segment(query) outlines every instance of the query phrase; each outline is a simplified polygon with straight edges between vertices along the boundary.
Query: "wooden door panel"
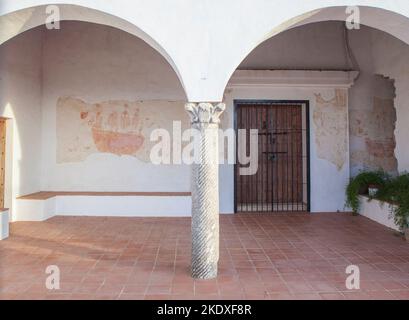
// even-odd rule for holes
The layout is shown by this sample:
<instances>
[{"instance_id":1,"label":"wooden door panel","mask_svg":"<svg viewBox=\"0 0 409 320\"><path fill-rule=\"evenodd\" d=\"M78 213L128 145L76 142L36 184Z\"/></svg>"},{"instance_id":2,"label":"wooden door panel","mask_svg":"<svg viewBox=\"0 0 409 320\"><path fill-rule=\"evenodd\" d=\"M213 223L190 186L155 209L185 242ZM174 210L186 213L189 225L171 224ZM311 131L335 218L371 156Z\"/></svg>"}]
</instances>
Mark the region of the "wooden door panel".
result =
<instances>
[{"instance_id":1,"label":"wooden door panel","mask_svg":"<svg viewBox=\"0 0 409 320\"><path fill-rule=\"evenodd\" d=\"M247 133L246 141L248 146L250 139L249 133L250 129L258 129L258 172L251 176L241 176L236 168L236 206L239 211L286 211L296 203L303 203L303 134L302 111L301 105L279 104L260 104L241 104L237 110L237 129L246 129Z\"/></svg>"}]
</instances>

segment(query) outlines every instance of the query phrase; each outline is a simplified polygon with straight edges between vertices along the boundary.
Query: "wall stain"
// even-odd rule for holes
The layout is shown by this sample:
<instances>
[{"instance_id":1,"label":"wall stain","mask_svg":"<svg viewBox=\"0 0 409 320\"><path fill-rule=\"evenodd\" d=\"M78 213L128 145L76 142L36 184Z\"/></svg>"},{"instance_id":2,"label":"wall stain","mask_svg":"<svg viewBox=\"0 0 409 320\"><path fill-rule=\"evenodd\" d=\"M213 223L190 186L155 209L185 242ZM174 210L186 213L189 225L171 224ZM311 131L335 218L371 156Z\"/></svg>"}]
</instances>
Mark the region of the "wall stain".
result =
<instances>
[{"instance_id":1,"label":"wall stain","mask_svg":"<svg viewBox=\"0 0 409 320\"><path fill-rule=\"evenodd\" d=\"M313 115L313 121L315 128L315 139L317 150L317 156L321 159L327 160L335 165L339 171L342 169L346 161L348 148L347 135L347 91L344 89L335 89L333 98L329 99L323 98L321 93L316 93L315 96L316 100Z\"/></svg>"},{"instance_id":2,"label":"wall stain","mask_svg":"<svg viewBox=\"0 0 409 320\"><path fill-rule=\"evenodd\" d=\"M57 102L57 117L56 121L57 139L57 163L76 162L84 161L89 155L97 153L107 153L119 156L133 156L145 162L149 162L151 147L157 142L151 142L149 138L153 129L164 129L172 134L173 128L173 121L181 121L182 131L190 127L189 119L184 109L184 102L180 101L173 102L165 101L138 101L134 102L119 100L101 102L92 104L73 97L60 97Z\"/></svg>"},{"instance_id":3,"label":"wall stain","mask_svg":"<svg viewBox=\"0 0 409 320\"><path fill-rule=\"evenodd\" d=\"M396 111L394 107L393 99L374 97L372 108L368 110L350 110L350 134L356 140L361 142L361 146L359 150L353 150L351 153L351 166L361 166L368 170L373 170L382 169L391 173L397 173L398 164L395 155L395 149L396 143L394 134L396 119Z\"/></svg>"}]
</instances>

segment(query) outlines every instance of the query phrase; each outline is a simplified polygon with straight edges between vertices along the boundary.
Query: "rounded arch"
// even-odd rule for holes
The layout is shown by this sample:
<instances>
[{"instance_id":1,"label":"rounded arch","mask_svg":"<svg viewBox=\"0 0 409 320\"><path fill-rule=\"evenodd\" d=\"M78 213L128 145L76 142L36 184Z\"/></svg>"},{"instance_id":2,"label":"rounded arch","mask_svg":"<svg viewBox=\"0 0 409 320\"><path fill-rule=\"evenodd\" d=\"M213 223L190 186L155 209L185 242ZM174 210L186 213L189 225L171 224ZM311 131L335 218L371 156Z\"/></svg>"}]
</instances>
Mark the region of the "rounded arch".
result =
<instances>
[{"instance_id":1,"label":"rounded arch","mask_svg":"<svg viewBox=\"0 0 409 320\"><path fill-rule=\"evenodd\" d=\"M244 49L240 57L235 61L235 65L225 79L226 86L233 73L250 53L263 42L273 37L278 34L290 29L300 26L312 23L328 21L346 21L348 15L346 11L347 6L330 6L312 10L296 15L277 25L271 25L249 43ZM365 6L358 6L360 15L360 24L380 30L389 34L408 44L409 44L409 7L407 11L408 16L400 13L382 8Z\"/></svg>"},{"instance_id":2,"label":"rounded arch","mask_svg":"<svg viewBox=\"0 0 409 320\"><path fill-rule=\"evenodd\" d=\"M357 6L359 9L360 24L368 26L388 33L409 44L409 17L406 16L399 13L381 8L365 6ZM294 27L301 26L310 23L328 21L345 21L349 15L346 12L347 6L332 6L310 11L297 16L273 28L271 31L264 35L258 40L258 44L266 40L279 33Z\"/></svg>"},{"instance_id":3,"label":"rounded arch","mask_svg":"<svg viewBox=\"0 0 409 320\"><path fill-rule=\"evenodd\" d=\"M139 27L127 20L106 12L99 10L74 4L58 4L60 16L60 21L77 21L86 22L109 26L123 31L133 35L141 39L145 42L165 58L177 75L181 83L186 96L187 96L185 84L178 67L169 53L161 44L150 35ZM24 32L45 24L47 16L46 9L48 5L41 5L12 11L2 14L0 7L0 45Z\"/></svg>"}]
</instances>

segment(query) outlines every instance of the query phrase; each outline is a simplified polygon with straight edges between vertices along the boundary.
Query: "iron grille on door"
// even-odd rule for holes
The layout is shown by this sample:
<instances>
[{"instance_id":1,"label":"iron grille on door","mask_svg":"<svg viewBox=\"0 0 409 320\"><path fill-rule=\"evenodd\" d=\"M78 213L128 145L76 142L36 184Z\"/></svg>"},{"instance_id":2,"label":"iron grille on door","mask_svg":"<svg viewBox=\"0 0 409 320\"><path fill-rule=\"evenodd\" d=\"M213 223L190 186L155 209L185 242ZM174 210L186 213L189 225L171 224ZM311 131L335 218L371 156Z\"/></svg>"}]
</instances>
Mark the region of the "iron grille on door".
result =
<instances>
[{"instance_id":1,"label":"iron grille on door","mask_svg":"<svg viewBox=\"0 0 409 320\"><path fill-rule=\"evenodd\" d=\"M250 142L250 129L258 129L258 169L255 175L240 175L237 163L235 171L235 202L236 212L309 211L308 167L308 103L258 102L236 102L236 129L246 129L246 147Z\"/></svg>"}]
</instances>

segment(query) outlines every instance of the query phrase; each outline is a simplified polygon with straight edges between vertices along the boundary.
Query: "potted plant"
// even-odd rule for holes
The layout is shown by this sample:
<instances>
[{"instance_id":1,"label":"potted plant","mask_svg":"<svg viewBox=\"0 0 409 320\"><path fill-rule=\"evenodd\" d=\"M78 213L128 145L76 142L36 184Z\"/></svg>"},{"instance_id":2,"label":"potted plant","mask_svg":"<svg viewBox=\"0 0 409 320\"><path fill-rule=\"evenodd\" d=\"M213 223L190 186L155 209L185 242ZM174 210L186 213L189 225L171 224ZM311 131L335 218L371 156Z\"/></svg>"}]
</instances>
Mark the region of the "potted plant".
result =
<instances>
[{"instance_id":1,"label":"potted plant","mask_svg":"<svg viewBox=\"0 0 409 320\"><path fill-rule=\"evenodd\" d=\"M380 187L380 185L378 184L369 184L368 187L368 193L367 193L370 198L374 198L379 191Z\"/></svg>"}]
</instances>

